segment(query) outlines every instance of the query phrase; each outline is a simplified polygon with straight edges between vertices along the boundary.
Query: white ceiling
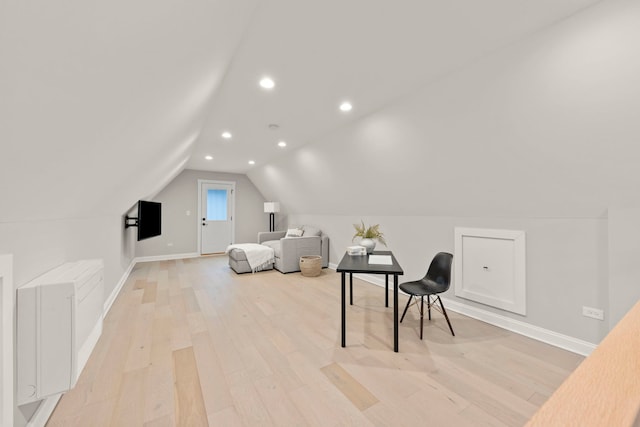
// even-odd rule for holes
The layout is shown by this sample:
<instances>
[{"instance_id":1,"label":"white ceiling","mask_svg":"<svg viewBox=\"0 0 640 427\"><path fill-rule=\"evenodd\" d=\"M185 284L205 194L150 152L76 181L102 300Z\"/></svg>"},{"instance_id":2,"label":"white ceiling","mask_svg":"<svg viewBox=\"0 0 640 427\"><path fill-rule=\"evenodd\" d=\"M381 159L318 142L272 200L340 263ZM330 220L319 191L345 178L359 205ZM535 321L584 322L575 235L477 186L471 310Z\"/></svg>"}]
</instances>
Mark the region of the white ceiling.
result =
<instances>
[{"instance_id":1,"label":"white ceiling","mask_svg":"<svg viewBox=\"0 0 640 427\"><path fill-rule=\"evenodd\" d=\"M468 0L464 1L420 0L327 0L314 2L297 0L191 0L178 4L172 0L88 2L77 0L46 2L28 0L0 2L0 222L125 213L138 199L151 197L185 168L245 173L252 169L246 162L254 158L257 168L385 106L475 59L590 5L597 0ZM278 84L271 93L259 89L257 80L268 73ZM345 97L353 101L354 111L344 116L336 108ZM228 128L235 136L229 141L222 140L220 133ZM290 144L283 150L275 145L280 138ZM270 122L281 125L277 132L267 129ZM207 153L215 157L212 161L203 160Z\"/></svg>"},{"instance_id":2,"label":"white ceiling","mask_svg":"<svg viewBox=\"0 0 640 427\"><path fill-rule=\"evenodd\" d=\"M591 4L597 0L500 0L466 1L400 0L393 1L349 0L327 0L320 2L293 0L266 0L259 3L215 97L205 125L197 140L186 168L243 173L272 161L287 152L313 142L337 128L373 112L401 97L429 84L482 56L566 17ZM258 86L258 80L266 74L276 81L276 88L267 92ZM347 114L341 113L337 105L346 98L354 104L354 110ZM234 137L227 141L220 136L225 129L231 131ZM276 145L280 139L289 145L283 150ZM268 129L271 122L280 125L278 130ZM208 161L203 158L211 154L215 159ZM248 164L250 159L256 162L255 167Z\"/></svg>"},{"instance_id":3,"label":"white ceiling","mask_svg":"<svg viewBox=\"0 0 640 427\"><path fill-rule=\"evenodd\" d=\"M165 186L185 165L215 92L223 78L255 7L255 0L194 0L178 3L173 0L113 0L102 2L75 0L52 2L26 0L0 2L0 222L53 218L81 217L123 213L139 199L148 197Z\"/></svg>"}]
</instances>

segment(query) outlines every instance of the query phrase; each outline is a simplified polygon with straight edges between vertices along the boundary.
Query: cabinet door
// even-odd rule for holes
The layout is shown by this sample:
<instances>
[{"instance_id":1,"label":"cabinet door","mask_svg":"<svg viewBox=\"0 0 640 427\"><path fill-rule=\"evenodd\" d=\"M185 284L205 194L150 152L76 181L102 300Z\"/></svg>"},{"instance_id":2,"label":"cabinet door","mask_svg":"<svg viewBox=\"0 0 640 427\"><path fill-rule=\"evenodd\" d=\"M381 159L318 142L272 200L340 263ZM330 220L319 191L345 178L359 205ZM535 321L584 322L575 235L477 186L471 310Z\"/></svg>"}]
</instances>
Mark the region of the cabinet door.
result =
<instances>
[{"instance_id":1,"label":"cabinet door","mask_svg":"<svg viewBox=\"0 0 640 427\"><path fill-rule=\"evenodd\" d=\"M37 352L38 397L42 398L66 391L71 387L72 367L75 362L73 353L74 343L73 333L74 329L73 323L75 318L74 287L73 282L38 287L39 301L38 320L39 324L38 339L39 344Z\"/></svg>"},{"instance_id":2,"label":"cabinet door","mask_svg":"<svg viewBox=\"0 0 640 427\"><path fill-rule=\"evenodd\" d=\"M29 288L18 288L17 293L16 309L17 329L16 338L17 356L16 360L17 368L16 400L18 405L22 405L28 403L33 402L38 400L36 387L37 381L37 374L36 369L37 361L37 317L36 288L33 287Z\"/></svg>"}]
</instances>

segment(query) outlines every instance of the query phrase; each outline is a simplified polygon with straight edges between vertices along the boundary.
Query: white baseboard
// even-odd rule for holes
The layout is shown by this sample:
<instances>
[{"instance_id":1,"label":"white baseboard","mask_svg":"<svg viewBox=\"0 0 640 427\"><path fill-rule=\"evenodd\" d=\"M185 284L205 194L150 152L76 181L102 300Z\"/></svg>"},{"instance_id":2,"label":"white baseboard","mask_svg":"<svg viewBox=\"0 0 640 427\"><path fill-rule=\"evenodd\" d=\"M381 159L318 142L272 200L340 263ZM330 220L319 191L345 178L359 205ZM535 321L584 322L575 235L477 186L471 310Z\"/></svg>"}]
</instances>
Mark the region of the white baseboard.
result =
<instances>
[{"instance_id":1,"label":"white baseboard","mask_svg":"<svg viewBox=\"0 0 640 427\"><path fill-rule=\"evenodd\" d=\"M493 325L528 337L581 355L588 356L598 345L580 339L562 334L498 314L467 305L453 300L442 298L445 303L446 308L469 317L480 320Z\"/></svg>"},{"instance_id":2,"label":"white baseboard","mask_svg":"<svg viewBox=\"0 0 640 427\"><path fill-rule=\"evenodd\" d=\"M44 399L34 414L31 419L27 424L27 427L44 427L48 421L62 395L63 394L58 394Z\"/></svg>"},{"instance_id":3,"label":"white baseboard","mask_svg":"<svg viewBox=\"0 0 640 427\"><path fill-rule=\"evenodd\" d=\"M137 257L134 259L135 263L143 262L160 261L182 259L200 257L200 254L196 253L184 253L180 254L161 255L155 256Z\"/></svg>"},{"instance_id":4,"label":"white baseboard","mask_svg":"<svg viewBox=\"0 0 640 427\"><path fill-rule=\"evenodd\" d=\"M78 377L80 376L91 354L101 335L103 326L103 321L102 317L96 322L85 342L78 351L78 362L77 364L79 368Z\"/></svg>"},{"instance_id":5,"label":"white baseboard","mask_svg":"<svg viewBox=\"0 0 640 427\"><path fill-rule=\"evenodd\" d=\"M587 357L598 345L577 338L565 335L498 314L449 299L442 298L447 309L484 322L519 334ZM378 286L384 287L384 277L380 275L354 274L354 277ZM329 267L333 269L337 268L337 264L330 264Z\"/></svg>"},{"instance_id":6,"label":"white baseboard","mask_svg":"<svg viewBox=\"0 0 640 427\"><path fill-rule=\"evenodd\" d=\"M128 267L123 274L121 278L115 287L107 300L105 301L104 306L103 318L106 316L127 279L136 263L136 259L133 259Z\"/></svg>"}]
</instances>

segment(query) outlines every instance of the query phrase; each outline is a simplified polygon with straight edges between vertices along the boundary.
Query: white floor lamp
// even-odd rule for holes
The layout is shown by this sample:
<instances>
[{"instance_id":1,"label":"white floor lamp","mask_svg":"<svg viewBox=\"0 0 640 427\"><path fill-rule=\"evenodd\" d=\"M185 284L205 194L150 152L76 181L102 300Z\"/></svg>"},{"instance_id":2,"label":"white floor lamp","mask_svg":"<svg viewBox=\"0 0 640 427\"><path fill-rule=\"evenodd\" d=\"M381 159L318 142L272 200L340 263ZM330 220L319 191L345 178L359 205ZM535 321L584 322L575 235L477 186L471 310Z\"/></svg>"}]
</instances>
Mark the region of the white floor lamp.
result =
<instances>
[{"instance_id":1,"label":"white floor lamp","mask_svg":"<svg viewBox=\"0 0 640 427\"><path fill-rule=\"evenodd\" d=\"M280 206L279 202L265 202L264 205L264 212L270 214L269 223L269 230L270 232L275 231L275 213L280 211Z\"/></svg>"}]
</instances>

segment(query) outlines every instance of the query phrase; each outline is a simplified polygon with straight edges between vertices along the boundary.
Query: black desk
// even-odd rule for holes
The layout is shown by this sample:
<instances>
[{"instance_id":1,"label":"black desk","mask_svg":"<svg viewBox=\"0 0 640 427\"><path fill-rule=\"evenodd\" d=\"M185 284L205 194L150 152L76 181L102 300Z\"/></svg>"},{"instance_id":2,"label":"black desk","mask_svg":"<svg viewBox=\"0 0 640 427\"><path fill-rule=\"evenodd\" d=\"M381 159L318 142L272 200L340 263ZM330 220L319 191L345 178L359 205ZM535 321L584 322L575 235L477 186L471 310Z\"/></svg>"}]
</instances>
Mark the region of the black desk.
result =
<instances>
[{"instance_id":1,"label":"black desk","mask_svg":"<svg viewBox=\"0 0 640 427\"><path fill-rule=\"evenodd\" d=\"M392 260L392 265L368 264L369 255L350 256L346 252L336 270L341 274L341 297L342 331L342 347L346 347L346 285L345 274L349 272L350 286L350 304L353 305L353 273L378 274L385 274L385 306L388 307L388 281L389 275L393 275L394 279L394 290L393 294L394 308L394 351L398 353L398 276L404 273L391 251L374 251L372 255L390 255Z\"/></svg>"}]
</instances>

